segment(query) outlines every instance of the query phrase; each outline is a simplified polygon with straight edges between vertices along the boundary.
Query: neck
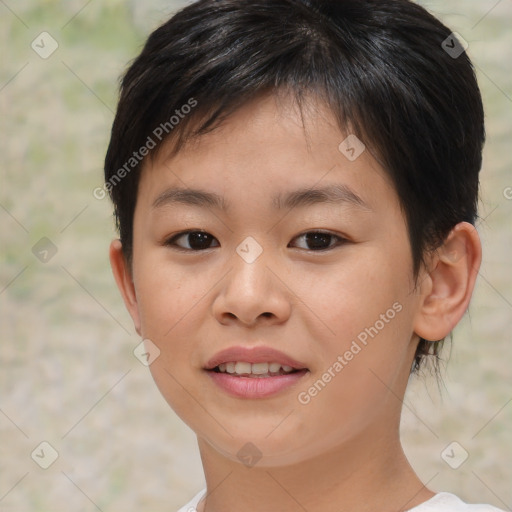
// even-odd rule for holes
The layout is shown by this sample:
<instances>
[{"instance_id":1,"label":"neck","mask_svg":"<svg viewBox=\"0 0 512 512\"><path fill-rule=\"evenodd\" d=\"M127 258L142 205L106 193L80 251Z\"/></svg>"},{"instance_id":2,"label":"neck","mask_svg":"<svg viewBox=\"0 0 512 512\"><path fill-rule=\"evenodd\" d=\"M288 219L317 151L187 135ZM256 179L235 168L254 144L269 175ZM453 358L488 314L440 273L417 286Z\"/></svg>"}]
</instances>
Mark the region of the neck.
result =
<instances>
[{"instance_id":1,"label":"neck","mask_svg":"<svg viewBox=\"0 0 512 512\"><path fill-rule=\"evenodd\" d=\"M333 511L356 512L376 511L387 512L406 511L431 498L434 494L423 486L408 463L399 440L398 429L391 435L384 436L374 428L347 443L317 457L286 466L268 467L247 467L220 454L202 438L198 440L208 491L207 495L197 508L198 512L266 512L274 510L294 512L304 510L308 512L329 512Z\"/></svg>"}]
</instances>

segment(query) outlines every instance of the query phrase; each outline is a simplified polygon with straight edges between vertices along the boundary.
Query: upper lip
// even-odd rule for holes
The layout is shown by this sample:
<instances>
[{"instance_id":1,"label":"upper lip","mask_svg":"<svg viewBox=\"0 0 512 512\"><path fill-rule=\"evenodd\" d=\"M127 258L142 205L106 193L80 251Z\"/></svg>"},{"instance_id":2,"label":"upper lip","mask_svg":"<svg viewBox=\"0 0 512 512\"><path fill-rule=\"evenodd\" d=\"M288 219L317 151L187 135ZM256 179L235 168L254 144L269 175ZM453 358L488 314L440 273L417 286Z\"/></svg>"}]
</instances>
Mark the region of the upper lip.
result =
<instances>
[{"instance_id":1,"label":"upper lip","mask_svg":"<svg viewBox=\"0 0 512 512\"><path fill-rule=\"evenodd\" d=\"M270 362L278 363L282 365L286 365L298 370L306 368L304 364L296 360L282 352L270 347L262 346L251 347L235 346L223 350L215 354L205 365L205 369L211 370L223 363L232 362L242 362L255 363Z\"/></svg>"}]
</instances>

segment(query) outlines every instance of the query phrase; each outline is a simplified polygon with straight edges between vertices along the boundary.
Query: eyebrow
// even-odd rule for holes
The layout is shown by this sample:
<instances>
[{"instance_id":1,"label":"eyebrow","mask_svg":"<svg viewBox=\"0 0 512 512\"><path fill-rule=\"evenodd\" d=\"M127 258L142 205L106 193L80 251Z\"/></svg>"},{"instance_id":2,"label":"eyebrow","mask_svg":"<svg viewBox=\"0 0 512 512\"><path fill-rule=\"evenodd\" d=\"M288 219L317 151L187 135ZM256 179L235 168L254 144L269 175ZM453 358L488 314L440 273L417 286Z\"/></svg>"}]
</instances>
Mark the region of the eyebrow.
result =
<instances>
[{"instance_id":1,"label":"eyebrow","mask_svg":"<svg viewBox=\"0 0 512 512\"><path fill-rule=\"evenodd\" d=\"M271 203L274 209L279 210L303 207L319 204L348 204L364 210L373 210L370 206L358 195L345 184L332 184L319 188L303 188L293 191L279 194L273 198ZM228 211L229 206L221 195L199 189L185 188L169 188L157 196L152 205L154 209L176 203Z\"/></svg>"}]
</instances>

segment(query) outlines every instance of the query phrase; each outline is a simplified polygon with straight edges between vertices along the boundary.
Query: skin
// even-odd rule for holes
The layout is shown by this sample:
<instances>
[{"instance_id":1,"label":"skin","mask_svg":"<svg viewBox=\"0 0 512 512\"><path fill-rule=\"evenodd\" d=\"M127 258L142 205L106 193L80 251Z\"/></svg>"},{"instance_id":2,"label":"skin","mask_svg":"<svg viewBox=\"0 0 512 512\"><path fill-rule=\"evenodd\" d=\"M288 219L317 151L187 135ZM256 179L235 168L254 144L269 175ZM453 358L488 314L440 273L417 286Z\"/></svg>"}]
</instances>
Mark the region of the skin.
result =
<instances>
[{"instance_id":1,"label":"skin","mask_svg":"<svg viewBox=\"0 0 512 512\"><path fill-rule=\"evenodd\" d=\"M400 411L419 335L432 341L447 336L467 309L482 256L476 228L465 222L456 225L440 249L428 257L415 286L407 229L395 190L383 170L367 149L352 163L337 148L345 138L324 106L311 101L303 121L293 102L270 94L246 104L214 131L191 143L170 159L163 150L154 162L147 162L141 176L134 219L133 264L127 266L119 240L111 242L110 256L113 272L137 332L157 345L162 353L150 366L155 382L172 408L196 432L208 489L208 497L199 504L199 512L233 512L242 509L252 512L285 511L398 511L411 509L434 495L420 483L406 459L399 440ZM236 345L269 345L304 363L309 371L297 385L266 399L244 399L231 397L214 385L203 367L217 351ZM285 211L274 211L270 199L274 194L333 183L348 185L368 206L362 209L350 203L309 205ZM366 328L375 324L396 302L403 308L307 405L297 401L298 392L307 391ZM156 197L172 186L199 188L222 195L229 211L177 203L153 206ZM185 251L164 242L188 228L212 234L209 250L185 252L191 239L185 236L176 241ZM264 251L252 264L246 263L235 250L248 235L254 238ZM337 246L335 237L324 239L323 251L315 250L301 234L321 230L347 239ZM256 446L263 456L252 468L243 465L236 454L248 441Z\"/></svg>"}]
</instances>

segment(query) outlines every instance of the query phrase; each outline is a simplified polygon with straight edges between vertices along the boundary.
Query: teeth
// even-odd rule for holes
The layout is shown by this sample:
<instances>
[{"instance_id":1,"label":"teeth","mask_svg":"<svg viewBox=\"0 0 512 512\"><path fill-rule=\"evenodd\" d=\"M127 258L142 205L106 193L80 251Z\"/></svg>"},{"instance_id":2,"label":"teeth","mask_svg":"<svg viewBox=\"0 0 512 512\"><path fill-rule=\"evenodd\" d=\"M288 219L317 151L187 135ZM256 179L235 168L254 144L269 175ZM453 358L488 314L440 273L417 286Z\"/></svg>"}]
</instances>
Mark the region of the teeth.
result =
<instances>
[{"instance_id":1,"label":"teeth","mask_svg":"<svg viewBox=\"0 0 512 512\"><path fill-rule=\"evenodd\" d=\"M218 365L218 368L221 373L225 373L241 375L257 375L261 376L265 375L289 373L293 371L293 367L286 365L282 365L279 363L272 362L252 363L239 361L237 362L232 362L222 363Z\"/></svg>"},{"instance_id":2,"label":"teeth","mask_svg":"<svg viewBox=\"0 0 512 512\"><path fill-rule=\"evenodd\" d=\"M269 366L269 371L272 373L277 373L279 370L281 366L279 363L270 363Z\"/></svg>"},{"instance_id":3,"label":"teeth","mask_svg":"<svg viewBox=\"0 0 512 512\"><path fill-rule=\"evenodd\" d=\"M269 369L269 364L264 362L265 363L253 363L251 369L251 373L256 374L264 374L268 373Z\"/></svg>"},{"instance_id":4,"label":"teeth","mask_svg":"<svg viewBox=\"0 0 512 512\"><path fill-rule=\"evenodd\" d=\"M250 363L242 362L236 362L235 369L235 373L240 374L250 374L251 372L251 365Z\"/></svg>"}]
</instances>

